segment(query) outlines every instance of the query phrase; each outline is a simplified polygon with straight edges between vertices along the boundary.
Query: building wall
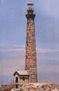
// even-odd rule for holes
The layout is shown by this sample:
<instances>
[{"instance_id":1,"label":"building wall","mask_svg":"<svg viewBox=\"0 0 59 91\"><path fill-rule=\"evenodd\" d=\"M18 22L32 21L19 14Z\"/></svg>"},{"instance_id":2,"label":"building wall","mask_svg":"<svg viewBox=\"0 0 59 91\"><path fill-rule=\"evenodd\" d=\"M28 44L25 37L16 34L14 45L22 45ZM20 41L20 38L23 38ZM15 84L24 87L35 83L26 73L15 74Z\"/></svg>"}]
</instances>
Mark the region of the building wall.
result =
<instances>
[{"instance_id":1,"label":"building wall","mask_svg":"<svg viewBox=\"0 0 59 91\"><path fill-rule=\"evenodd\" d=\"M18 77L18 84L24 84L29 82L29 77L27 76L20 76L16 74L14 77L14 84L16 84L16 77ZM20 78L25 77L25 80L24 80Z\"/></svg>"}]
</instances>

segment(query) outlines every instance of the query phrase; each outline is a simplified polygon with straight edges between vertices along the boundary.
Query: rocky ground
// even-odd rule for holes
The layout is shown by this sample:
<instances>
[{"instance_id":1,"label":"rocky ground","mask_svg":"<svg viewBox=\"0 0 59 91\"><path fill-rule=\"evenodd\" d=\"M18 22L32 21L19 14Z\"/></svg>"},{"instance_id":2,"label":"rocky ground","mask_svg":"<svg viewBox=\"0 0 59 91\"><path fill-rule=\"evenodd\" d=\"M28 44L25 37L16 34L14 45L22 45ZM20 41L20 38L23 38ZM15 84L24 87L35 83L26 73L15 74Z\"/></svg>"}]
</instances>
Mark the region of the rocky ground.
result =
<instances>
[{"instance_id":1,"label":"rocky ground","mask_svg":"<svg viewBox=\"0 0 59 91\"><path fill-rule=\"evenodd\" d=\"M12 91L59 91L59 86L56 85L52 83L47 82L45 83L33 83L25 84L19 88L17 89L14 88L10 90Z\"/></svg>"},{"instance_id":2,"label":"rocky ground","mask_svg":"<svg viewBox=\"0 0 59 91\"><path fill-rule=\"evenodd\" d=\"M0 91L59 91L59 86L49 82L43 82L41 83L30 83L21 85L20 84L18 89L16 89L14 84L11 84L3 85L0 87Z\"/></svg>"}]
</instances>

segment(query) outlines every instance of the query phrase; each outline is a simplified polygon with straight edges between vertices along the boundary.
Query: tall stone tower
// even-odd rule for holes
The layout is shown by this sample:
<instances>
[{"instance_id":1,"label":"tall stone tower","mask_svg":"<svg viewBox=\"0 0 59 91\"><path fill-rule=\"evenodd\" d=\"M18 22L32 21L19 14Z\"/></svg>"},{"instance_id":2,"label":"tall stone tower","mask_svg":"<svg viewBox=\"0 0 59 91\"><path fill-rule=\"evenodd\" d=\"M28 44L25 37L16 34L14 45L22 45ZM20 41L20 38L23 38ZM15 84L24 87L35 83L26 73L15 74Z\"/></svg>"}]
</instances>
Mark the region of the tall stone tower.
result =
<instances>
[{"instance_id":1,"label":"tall stone tower","mask_svg":"<svg viewBox=\"0 0 59 91\"><path fill-rule=\"evenodd\" d=\"M33 4L32 3L28 3L28 7L26 16L27 20L27 28L26 41L26 55L25 64L25 68L28 72L30 76L29 77L29 82L37 82L37 69L36 56L36 48L35 35L34 21L35 16L33 8Z\"/></svg>"}]
</instances>

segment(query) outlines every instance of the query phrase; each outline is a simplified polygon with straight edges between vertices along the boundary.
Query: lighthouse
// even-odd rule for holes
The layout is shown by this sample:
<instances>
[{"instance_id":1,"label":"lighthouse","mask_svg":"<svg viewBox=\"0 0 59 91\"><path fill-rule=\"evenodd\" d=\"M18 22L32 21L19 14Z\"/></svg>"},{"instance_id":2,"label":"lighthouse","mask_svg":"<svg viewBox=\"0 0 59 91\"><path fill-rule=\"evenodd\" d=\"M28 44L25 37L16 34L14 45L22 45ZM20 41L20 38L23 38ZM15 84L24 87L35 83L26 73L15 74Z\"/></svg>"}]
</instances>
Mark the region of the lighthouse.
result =
<instances>
[{"instance_id":1,"label":"lighthouse","mask_svg":"<svg viewBox=\"0 0 59 91\"><path fill-rule=\"evenodd\" d=\"M27 20L27 25L26 38L26 49L25 62L25 70L27 70L29 74L29 82L37 82L37 65L36 52L36 47L35 34L35 26L34 22L35 16L33 7L33 3L28 3L28 7L26 16Z\"/></svg>"}]
</instances>

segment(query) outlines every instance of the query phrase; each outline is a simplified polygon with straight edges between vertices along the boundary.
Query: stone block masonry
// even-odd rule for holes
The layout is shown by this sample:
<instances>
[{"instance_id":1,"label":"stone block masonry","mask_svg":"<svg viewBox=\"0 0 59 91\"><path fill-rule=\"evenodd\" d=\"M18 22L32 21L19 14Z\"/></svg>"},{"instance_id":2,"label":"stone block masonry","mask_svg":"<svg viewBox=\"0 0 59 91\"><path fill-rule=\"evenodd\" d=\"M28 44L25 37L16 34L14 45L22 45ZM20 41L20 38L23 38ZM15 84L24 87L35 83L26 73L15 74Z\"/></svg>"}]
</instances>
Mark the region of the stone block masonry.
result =
<instances>
[{"instance_id":1,"label":"stone block masonry","mask_svg":"<svg viewBox=\"0 0 59 91\"><path fill-rule=\"evenodd\" d=\"M28 8L26 16L27 20L27 28L26 41L26 53L25 66L25 70L27 70L29 74L29 82L37 82L37 69L36 56L36 48L35 35L35 26L34 22L35 14L33 13L34 11L32 7L34 5L30 3L30 4L27 5L31 8Z\"/></svg>"}]
</instances>

